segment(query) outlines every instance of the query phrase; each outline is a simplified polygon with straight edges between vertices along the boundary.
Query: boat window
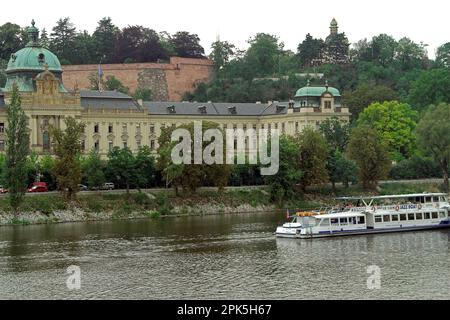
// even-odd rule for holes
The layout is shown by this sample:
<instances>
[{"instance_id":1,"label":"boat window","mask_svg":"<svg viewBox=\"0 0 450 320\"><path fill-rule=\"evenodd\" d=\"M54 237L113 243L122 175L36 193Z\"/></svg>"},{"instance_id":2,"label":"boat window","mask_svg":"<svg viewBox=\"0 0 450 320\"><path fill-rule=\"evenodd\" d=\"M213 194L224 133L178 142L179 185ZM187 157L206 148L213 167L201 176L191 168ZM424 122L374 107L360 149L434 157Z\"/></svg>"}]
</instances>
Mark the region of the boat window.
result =
<instances>
[{"instance_id":1,"label":"boat window","mask_svg":"<svg viewBox=\"0 0 450 320\"><path fill-rule=\"evenodd\" d=\"M428 202L432 202L432 197L431 196L427 196L425 201Z\"/></svg>"},{"instance_id":2,"label":"boat window","mask_svg":"<svg viewBox=\"0 0 450 320\"><path fill-rule=\"evenodd\" d=\"M357 217L357 223L360 224L364 224L365 222L365 217L363 216L359 217Z\"/></svg>"},{"instance_id":3,"label":"boat window","mask_svg":"<svg viewBox=\"0 0 450 320\"><path fill-rule=\"evenodd\" d=\"M320 225L321 226L329 226L330 224L330 219L326 218L327 219L322 219Z\"/></svg>"},{"instance_id":4,"label":"boat window","mask_svg":"<svg viewBox=\"0 0 450 320\"><path fill-rule=\"evenodd\" d=\"M420 212L416 213L416 220L421 220L422 218L422 213L418 213Z\"/></svg>"},{"instance_id":5,"label":"boat window","mask_svg":"<svg viewBox=\"0 0 450 320\"><path fill-rule=\"evenodd\" d=\"M408 216L408 220L415 220L415 214L413 213L409 213Z\"/></svg>"},{"instance_id":6,"label":"boat window","mask_svg":"<svg viewBox=\"0 0 450 320\"><path fill-rule=\"evenodd\" d=\"M442 212L442 210L439 214L440 218L445 218L446 216L445 212Z\"/></svg>"},{"instance_id":7,"label":"boat window","mask_svg":"<svg viewBox=\"0 0 450 320\"><path fill-rule=\"evenodd\" d=\"M377 223L381 223L382 221L382 217L378 215L376 216L375 217L375 222Z\"/></svg>"},{"instance_id":8,"label":"boat window","mask_svg":"<svg viewBox=\"0 0 450 320\"><path fill-rule=\"evenodd\" d=\"M399 216L397 214L393 214L395 215L392 215L392 221L398 221L399 220Z\"/></svg>"},{"instance_id":9,"label":"boat window","mask_svg":"<svg viewBox=\"0 0 450 320\"><path fill-rule=\"evenodd\" d=\"M424 215L424 219L430 219L430 215L431 217L430 212L425 212Z\"/></svg>"},{"instance_id":10,"label":"boat window","mask_svg":"<svg viewBox=\"0 0 450 320\"><path fill-rule=\"evenodd\" d=\"M406 214L400 214L400 220L402 221L406 221L407 219L406 218Z\"/></svg>"},{"instance_id":11,"label":"boat window","mask_svg":"<svg viewBox=\"0 0 450 320\"><path fill-rule=\"evenodd\" d=\"M383 222L390 222L390 215L384 215L383 218Z\"/></svg>"},{"instance_id":12,"label":"boat window","mask_svg":"<svg viewBox=\"0 0 450 320\"><path fill-rule=\"evenodd\" d=\"M433 202L439 202L439 197L435 196L433 196Z\"/></svg>"},{"instance_id":13,"label":"boat window","mask_svg":"<svg viewBox=\"0 0 450 320\"><path fill-rule=\"evenodd\" d=\"M332 225L334 225L338 224L338 220L339 221L337 218L334 218L330 219Z\"/></svg>"},{"instance_id":14,"label":"boat window","mask_svg":"<svg viewBox=\"0 0 450 320\"><path fill-rule=\"evenodd\" d=\"M348 219L346 218L340 218L340 224L343 225L347 225L348 223Z\"/></svg>"},{"instance_id":15,"label":"boat window","mask_svg":"<svg viewBox=\"0 0 450 320\"><path fill-rule=\"evenodd\" d=\"M432 219L437 219L438 217L438 213L436 212L432 212Z\"/></svg>"}]
</instances>

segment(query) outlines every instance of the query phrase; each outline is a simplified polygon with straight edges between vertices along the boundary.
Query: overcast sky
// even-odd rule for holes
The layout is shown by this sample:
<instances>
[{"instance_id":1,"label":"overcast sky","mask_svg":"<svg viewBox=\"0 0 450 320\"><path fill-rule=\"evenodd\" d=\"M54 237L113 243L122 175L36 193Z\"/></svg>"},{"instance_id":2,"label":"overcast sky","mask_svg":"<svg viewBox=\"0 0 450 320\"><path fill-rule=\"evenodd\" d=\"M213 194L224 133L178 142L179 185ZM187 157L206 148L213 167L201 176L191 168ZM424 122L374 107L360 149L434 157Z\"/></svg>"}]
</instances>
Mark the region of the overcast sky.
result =
<instances>
[{"instance_id":1,"label":"overcast sky","mask_svg":"<svg viewBox=\"0 0 450 320\"><path fill-rule=\"evenodd\" d=\"M187 31L198 34L207 53L209 53L211 44L220 34L220 39L229 41L244 50L247 46L247 39L259 32L263 32L278 35L288 49L295 51L298 44L309 32L315 37L325 38L329 32L329 23L333 17L337 18L341 32L345 32L351 43L382 33L390 34L397 39L406 36L417 42L423 42L429 45L428 53L433 59L435 50L438 46L450 41L449 14L450 4L449 0L373 0L369 1L341 0L170 0L147 1L139 0L58 0L22 0L18 2L6 0L1 4L0 24L10 21L24 26L30 24L31 19L35 18L37 27L50 30L59 18L69 16L77 28L93 32L101 17L110 16L115 24L121 28L126 26L139 24L160 31L167 31L171 33L178 31Z\"/></svg>"}]
</instances>

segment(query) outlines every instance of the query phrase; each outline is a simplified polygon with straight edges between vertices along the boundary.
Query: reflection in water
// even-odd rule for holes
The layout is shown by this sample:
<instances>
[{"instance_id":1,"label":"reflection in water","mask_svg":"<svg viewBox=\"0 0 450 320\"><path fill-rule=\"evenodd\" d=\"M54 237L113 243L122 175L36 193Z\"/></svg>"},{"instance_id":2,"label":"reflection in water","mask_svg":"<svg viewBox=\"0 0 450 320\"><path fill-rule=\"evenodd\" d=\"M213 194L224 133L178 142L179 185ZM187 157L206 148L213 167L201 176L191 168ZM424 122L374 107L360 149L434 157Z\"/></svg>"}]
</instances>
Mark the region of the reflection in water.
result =
<instances>
[{"instance_id":1,"label":"reflection in water","mask_svg":"<svg viewBox=\"0 0 450 320\"><path fill-rule=\"evenodd\" d=\"M450 292L450 282L447 271L450 266L449 230L305 240L275 239L273 235L276 226L284 220L283 213L224 215L167 219L102 222L0 228L0 298L133 298L236 299L249 298L296 299L345 298L349 299L396 298L447 298ZM66 268L70 265L80 265L82 277L81 291L69 291L66 287ZM367 290L367 268L370 264L381 267L381 290Z\"/></svg>"}]
</instances>

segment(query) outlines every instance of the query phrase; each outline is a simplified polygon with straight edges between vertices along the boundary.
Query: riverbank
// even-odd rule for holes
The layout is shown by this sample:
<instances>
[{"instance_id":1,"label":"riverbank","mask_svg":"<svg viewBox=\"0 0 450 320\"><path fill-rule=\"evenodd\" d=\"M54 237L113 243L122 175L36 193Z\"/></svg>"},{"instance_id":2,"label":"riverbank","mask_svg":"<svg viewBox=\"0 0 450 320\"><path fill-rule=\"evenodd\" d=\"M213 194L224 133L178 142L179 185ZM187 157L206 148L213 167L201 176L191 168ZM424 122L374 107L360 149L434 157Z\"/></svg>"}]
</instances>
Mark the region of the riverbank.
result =
<instances>
[{"instance_id":1,"label":"riverbank","mask_svg":"<svg viewBox=\"0 0 450 320\"><path fill-rule=\"evenodd\" d=\"M283 211L287 208L294 210L306 210L332 204L335 196L352 195L360 195L364 193L357 185L349 188L338 187L336 195L332 191L330 186L318 186L309 189L306 194L288 200L281 208L270 200L270 195L267 188L230 189L220 194L215 190L201 191L191 196L175 196L172 190L154 192L148 191L140 193L122 194L95 193L79 195L75 201L68 203L58 194L41 195L33 197L26 197L18 215L16 217L11 213L6 196L0 199L0 225L23 225L91 221L126 219L137 219L200 215L249 213ZM439 192L439 184L434 182L426 183L417 183L413 182L385 183L380 186L379 195L408 193Z\"/></svg>"}]
</instances>

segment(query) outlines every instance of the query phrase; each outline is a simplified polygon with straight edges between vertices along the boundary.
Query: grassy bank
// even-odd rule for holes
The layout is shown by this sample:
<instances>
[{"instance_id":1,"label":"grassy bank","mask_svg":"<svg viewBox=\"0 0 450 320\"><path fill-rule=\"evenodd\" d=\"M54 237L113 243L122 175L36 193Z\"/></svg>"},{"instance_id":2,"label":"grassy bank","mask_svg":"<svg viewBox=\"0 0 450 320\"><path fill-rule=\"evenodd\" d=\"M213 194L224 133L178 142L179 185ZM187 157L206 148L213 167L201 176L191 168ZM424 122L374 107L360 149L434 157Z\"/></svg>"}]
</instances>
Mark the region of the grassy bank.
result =
<instances>
[{"instance_id":1,"label":"grassy bank","mask_svg":"<svg viewBox=\"0 0 450 320\"><path fill-rule=\"evenodd\" d=\"M261 212L282 209L271 201L269 193L266 188L254 189L248 189L228 190L220 194L215 191L204 191L188 196L177 196L170 190L164 192L146 193L116 194L95 193L79 195L75 201L68 203L58 194L32 196L27 196L21 207L19 215L15 217L11 214L8 202L6 197L0 198L0 225L11 224L26 224L102 220L143 218L156 218L168 216L218 214L249 212ZM336 196L369 195L358 186L338 187L335 194L330 186L320 186L307 189L307 194L289 199L281 206L293 210L306 210L332 204ZM381 185L378 194L384 195L393 194L433 192L439 192L439 183L409 183L387 183Z\"/></svg>"}]
</instances>

